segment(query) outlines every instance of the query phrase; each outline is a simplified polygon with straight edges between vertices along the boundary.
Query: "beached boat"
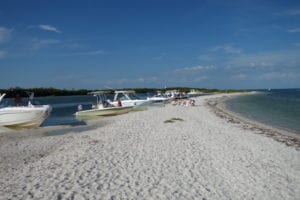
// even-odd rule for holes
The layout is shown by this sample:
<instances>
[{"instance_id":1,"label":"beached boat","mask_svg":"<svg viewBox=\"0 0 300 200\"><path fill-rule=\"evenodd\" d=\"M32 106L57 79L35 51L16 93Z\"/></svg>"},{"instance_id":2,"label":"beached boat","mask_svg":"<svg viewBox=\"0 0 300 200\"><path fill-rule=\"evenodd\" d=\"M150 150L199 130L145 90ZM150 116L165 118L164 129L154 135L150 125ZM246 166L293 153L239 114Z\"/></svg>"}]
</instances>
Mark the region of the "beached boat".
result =
<instances>
[{"instance_id":1,"label":"beached boat","mask_svg":"<svg viewBox=\"0 0 300 200\"><path fill-rule=\"evenodd\" d=\"M30 128L39 127L50 114L52 109L50 105L33 105L30 99L27 106L8 106L0 105L0 126L14 127L19 128ZM2 101L5 95L4 93L0 98L0 102Z\"/></svg>"},{"instance_id":2,"label":"beached boat","mask_svg":"<svg viewBox=\"0 0 300 200\"><path fill-rule=\"evenodd\" d=\"M126 113L132 110L134 106L118 105L113 105L106 97L106 93L109 93L105 91L95 91L97 92L88 93L94 95L97 99L96 105L94 105L92 109L86 110L81 110L75 113L76 116L88 117L99 116L110 116L122 114Z\"/></svg>"},{"instance_id":3,"label":"beached boat","mask_svg":"<svg viewBox=\"0 0 300 200\"><path fill-rule=\"evenodd\" d=\"M167 103L171 102L174 98L173 97L169 97L163 94L159 91L158 90L157 94L151 97L147 97L147 99L152 101L154 103Z\"/></svg>"},{"instance_id":4,"label":"beached boat","mask_svg":"<svg viewBox=\"0 0 300 200\"><path fill-rule=\"evenodd\" d=\"M177 90L169 90L165 92L165 95L168 97L170 97L174 99L186 99L190 97L184 92L180 92Z\"/></svg>"},{"instance_id":5,"label":"beached boat","mask_svg":"<svg viewBox=\"0 0 300 200\"><path fill-rule=\"evenodd\" d=\"M197 90L191 89L193 90L189 90L191 91L186 94L190 97L195 97L199 96L203 94L204 93Z\"/></svg>"},{"instance_id":6,"label":"beached boat","mask_svg":"<svg viewBox=\"0 0 300 200\"><path fill-rule=\"evenodd\" d=\"M129 91L115 91L114 99L113 102L110 103L115 106L121 105L124 106L134 106L135 108L140 107L148 106L148 105L152 104L152 101L147 99L141 99L136 95L134 91L133 91L127 90Z\"/></svg>"}]
</instances>

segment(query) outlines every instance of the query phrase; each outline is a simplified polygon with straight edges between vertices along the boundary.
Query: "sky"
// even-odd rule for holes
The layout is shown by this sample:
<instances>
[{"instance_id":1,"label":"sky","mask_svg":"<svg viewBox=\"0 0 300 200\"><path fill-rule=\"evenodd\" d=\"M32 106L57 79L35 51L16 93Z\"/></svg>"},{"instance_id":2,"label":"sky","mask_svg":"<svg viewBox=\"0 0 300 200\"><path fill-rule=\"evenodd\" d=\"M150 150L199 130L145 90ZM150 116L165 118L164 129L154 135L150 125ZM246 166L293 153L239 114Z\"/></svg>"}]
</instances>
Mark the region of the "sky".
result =
<instances>
[{"instance_id":1,"label":"sky","mask_svg":"<svg viewBox=\"0 0 300 200\"><path fill-rule=\"evenodd\" d=\"M24 88L37 87L49 87L71 89L129 88L136 87L156 88L171 87L188 87L230 89L296 88L300 88L300 0L134 0L28 0L24 1L14 0L0 0L0 88L20 87Z\"/></svg>"}]
</instances>

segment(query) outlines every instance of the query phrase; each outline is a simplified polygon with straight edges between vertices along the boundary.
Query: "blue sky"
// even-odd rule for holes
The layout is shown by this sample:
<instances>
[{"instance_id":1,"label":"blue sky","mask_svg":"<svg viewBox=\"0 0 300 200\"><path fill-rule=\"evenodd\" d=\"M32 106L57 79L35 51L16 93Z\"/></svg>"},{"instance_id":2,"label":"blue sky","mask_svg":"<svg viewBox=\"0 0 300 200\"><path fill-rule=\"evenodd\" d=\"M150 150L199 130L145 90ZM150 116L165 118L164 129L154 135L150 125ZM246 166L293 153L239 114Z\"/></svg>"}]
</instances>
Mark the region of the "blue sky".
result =
<instances>
[{"instance_id":1,"label":"blue sky","mask_svg":"<svg viewBox=\"0 0 300 200\"><path fill-rule=\"evenodd\" d=\"M294 0L272 0L268 1L260 0L204 0L198 1L178 0L112 0L108 1L74 0L28 0L24 1L14 0L0 0L0 88L19 87L43 87L100 89L106 87L118 88L135 87L169 87L178 86L216 88L224 89L229 88L239 89L250 88L291 88L300 87L300 1Z\"/></svg>"}]
</instances>

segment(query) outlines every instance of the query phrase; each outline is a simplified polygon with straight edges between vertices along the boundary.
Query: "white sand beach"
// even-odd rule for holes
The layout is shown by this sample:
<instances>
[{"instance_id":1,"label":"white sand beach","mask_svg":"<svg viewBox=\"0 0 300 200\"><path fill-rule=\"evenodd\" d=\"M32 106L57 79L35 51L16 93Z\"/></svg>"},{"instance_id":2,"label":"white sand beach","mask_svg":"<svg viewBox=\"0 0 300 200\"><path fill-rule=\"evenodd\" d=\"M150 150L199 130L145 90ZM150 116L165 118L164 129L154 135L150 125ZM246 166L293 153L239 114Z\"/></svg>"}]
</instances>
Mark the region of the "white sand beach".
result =
<instances>
[{"instance_id":1,"label":"white sand beach","mask_svg":"<svg viewBox=\"0 0 300 200\"><path fill-rule=\"evenodd\" d=\"M204 96L196 98L196 107L187 107L170 105L98 120L83 128L63 128L64 134L46 134L55 132L51 126L32 130L16 131L0 130L0 199L176 199L198 199L202 200L221 199L299 199L300 195L300 162L299 139L283 135L274 130L258 127L237 119L216 106L217 102L214 98L225 96L219 95Z\"/></svg>"}]
</instances>

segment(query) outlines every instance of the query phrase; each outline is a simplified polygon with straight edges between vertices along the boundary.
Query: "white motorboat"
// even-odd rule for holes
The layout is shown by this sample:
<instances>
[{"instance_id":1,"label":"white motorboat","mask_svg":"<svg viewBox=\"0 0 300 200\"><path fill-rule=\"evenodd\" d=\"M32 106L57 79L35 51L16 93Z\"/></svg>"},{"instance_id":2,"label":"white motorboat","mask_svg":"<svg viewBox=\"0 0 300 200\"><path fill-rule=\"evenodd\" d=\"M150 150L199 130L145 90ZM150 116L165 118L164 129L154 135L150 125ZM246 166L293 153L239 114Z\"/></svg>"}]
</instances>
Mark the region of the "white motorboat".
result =
<instances>
[{"instance_id":1,"label":"white motorboat","mask_svg":"<svg viewBox=\"0 0 300 200\"><path fill-rule=\"evenodd\" d=\"M204 93L197 90L191 89L193 90L189 90L191 91L186 94L190 97L195 97L199 96L203 94Z\"/></svg>"},{"instance_id":2,"label":"white motorboat","mask_svg":"<svg viewBox=\"0 0 300 200\"><path fill-rule=\"evenodd\" d=\"M170 97L174 99L184 99L188 98L188 95L184 92L180 92L177 90L168 90L170 91L166 91L165 94L167 97Z\"/></svg>"},{"instance_id":3,"label":"white motorboat","mask_svg":"<svg viewBox=\"0 0 300 200\"><path fill-rule=\"evenodd\" d=\"M113 102L110 103L115 106L121 105L124 106L134 106L135 108L145 106L152 104L152 101L147 99L141 99L136 95L134 91L129 90L127 91L115 91L114 99Z\"/></svg>"},{"instance_id":4,"label":"white motorboat","mask_svg":"<svg viewBox=\"0 0 300 200\"><path fill-rule=\"evenodd\" d=\"M29 99L29 101L27 106L0 106L0 126L3 126L19 128L28 128L39 127L50 114L52 109L50 105L33 105ZM3 94L0 98L0 103L3 98L4 98L5 94ZM33 94L32 97L33 99Z\"/></svg>"},{"instance_id":5,"label":"white motorboat","mask_svg":"<svg viewBox=\"0 0 300 200\"><path fill-rule=\"evenodd\" d=\"M151 97L147 97L147 99L152 101L154 103L167 103L171 102L174 98L173 97L169 97L163 94L159 91L158 90L157 94Z\"/></svg>"},{"instance_id":6,"label":"white motorboat","mask_svg":"<svg viewBox=\"0 0 300 200\"><path fill-rule=\"evenodd\" d=\"M132 110L133 108L133 106L129 106L123 105L122 106L116 105L111 104L109 100L106 99L106 91L95 91L97 92L88 93L97 97L97 102L95 106L92 107L94 108L87 110L81 110L75 113L76 116L83 117L103 116L110 116L122 114L126 113Z\"/></svg>"}]
</instances>

